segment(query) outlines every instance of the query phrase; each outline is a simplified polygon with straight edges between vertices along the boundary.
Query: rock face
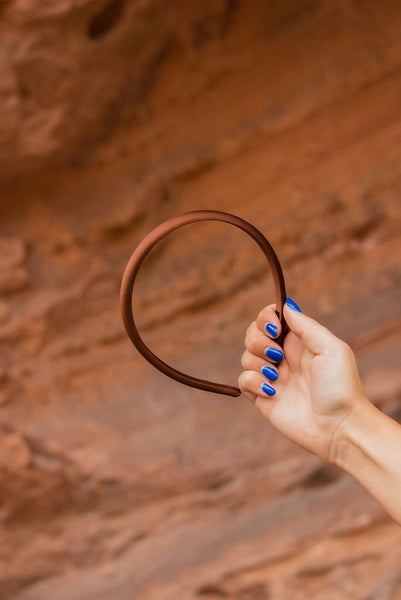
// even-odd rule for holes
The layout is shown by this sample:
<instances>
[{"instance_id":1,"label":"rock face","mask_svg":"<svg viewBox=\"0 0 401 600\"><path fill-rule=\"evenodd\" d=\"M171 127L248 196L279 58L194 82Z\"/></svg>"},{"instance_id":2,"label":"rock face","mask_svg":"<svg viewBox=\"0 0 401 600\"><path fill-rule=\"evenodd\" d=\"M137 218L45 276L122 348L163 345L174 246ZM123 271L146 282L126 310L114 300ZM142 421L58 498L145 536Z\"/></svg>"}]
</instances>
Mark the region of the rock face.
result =
<instances>
[{"instance_id":1,"label":"rock face","mask_svg":"<svg viewBox=\"0 0 401 600\"><path fill-rule=\"evenodd\" d=\"M207 208L227 210L251 221L267 235L282 262L290 296L354 347L368 395L385 411L401 419L400 202L401 7L398 2L235 0L204 1L110 0L10 0L1 2L0 121L1 230L0 235L0 364L1 600L204 600L401 599L401 531L355 481L297 448L271 429L243 398L233 400L181 387L147 366L130 345L117 308L120 278L131 252L146 233L164 219L184 211ZM145 340L172 364L197 375L234 384L239 373L245 329L261 307L272 301L272 286L265 261L250 238L224 224L196 224L171 235L145 262L134 300Z\"/></svg>"}]
</instances>

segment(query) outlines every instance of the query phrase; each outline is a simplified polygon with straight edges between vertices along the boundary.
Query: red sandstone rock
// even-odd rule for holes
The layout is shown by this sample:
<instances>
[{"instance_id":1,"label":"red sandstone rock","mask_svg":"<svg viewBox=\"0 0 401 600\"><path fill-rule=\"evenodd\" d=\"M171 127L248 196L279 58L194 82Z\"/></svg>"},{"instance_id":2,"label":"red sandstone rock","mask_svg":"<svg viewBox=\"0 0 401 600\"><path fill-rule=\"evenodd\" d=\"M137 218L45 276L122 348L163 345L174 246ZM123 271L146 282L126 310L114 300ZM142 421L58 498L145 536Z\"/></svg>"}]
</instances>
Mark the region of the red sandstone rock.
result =
<instances>
[{"instance_id":1,"label":"red sandstone rock","mask_svg":"<svg viewBox=\"0 0 401 600\"><path fill-rule=\"evenodd\" d=\"M233 400L180 387L145 364L126 338L118 308L119 282L126 263L137 242L162 220L183 211L204 208L232 211L256 224L267 236L280 256L291 297L353 345L370 399L400 420L401 407L400 215L400 11L398 3L234 1L183 2L72 0L44 1L12 0L1 3L0 118L1 233L0 238L0 400L1 404L0 461L2 550L0 554L0 598L6 600L191 600L258 600L376 598L395 600L400 596L400 530L352 479L301 451L267 426L243 398ZM236 383L246 326L273 295L268 269L257 247L246 235L221 224L197 224L172 235L148 257L134 301L145 340L172 363L199 376Z\"/></svg>"}]
</instances>

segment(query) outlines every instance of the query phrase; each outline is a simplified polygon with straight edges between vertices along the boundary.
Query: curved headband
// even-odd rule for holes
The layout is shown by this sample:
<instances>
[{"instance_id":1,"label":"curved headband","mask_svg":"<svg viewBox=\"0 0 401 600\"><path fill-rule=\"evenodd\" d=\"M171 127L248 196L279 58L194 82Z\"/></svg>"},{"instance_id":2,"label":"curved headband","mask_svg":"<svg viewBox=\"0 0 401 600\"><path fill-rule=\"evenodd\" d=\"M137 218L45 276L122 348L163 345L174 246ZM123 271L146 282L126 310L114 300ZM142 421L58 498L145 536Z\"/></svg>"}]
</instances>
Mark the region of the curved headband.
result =
<instances>
[{"instance_id":1,"label":"curved headband","mask_svg":"<svg viewBox=\"0 0 401 600\"><path fill-rule=\"evenodd\" d=\"M220 221L234 225L249 234L257 243L262 250L268 261L272 272L275 290L276 311L281 323L281 334L276 340L281 346L288 329L283 316L283 308L286 298L286 293L284 279L281 267L273 248L261 232L248 222L232 214L213 210L204 210L188 212L172 218L162 223L147 235L134 251L123 274L120 293L120 301L122 316L127 333L132 342L137 349L152 365L165 374L183 384L203 390L235 397L241 394L238 387L213 382L197 378L183 373L168 365L153 353L146 345L139 334L135 322L132 309L132 296L135 280L141 265L148 254L155 245L169 233L187 224L202 221Z\"/></svg>"}]
</instances>

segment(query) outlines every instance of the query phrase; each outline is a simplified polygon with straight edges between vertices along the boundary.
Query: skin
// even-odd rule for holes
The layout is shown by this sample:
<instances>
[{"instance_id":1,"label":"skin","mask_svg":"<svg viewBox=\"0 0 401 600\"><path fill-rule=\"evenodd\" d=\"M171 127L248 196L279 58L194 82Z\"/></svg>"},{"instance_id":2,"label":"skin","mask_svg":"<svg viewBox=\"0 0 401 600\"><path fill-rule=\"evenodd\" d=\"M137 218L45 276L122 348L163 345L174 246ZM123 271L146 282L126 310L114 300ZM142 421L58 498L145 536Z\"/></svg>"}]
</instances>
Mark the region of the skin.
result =
<instances>
[{"instance_id":1,"label":"skin","mask_svg":"<svg viewBox=\"0 0 401 600\"><path fill-rule=\"evenodd\" d=\"M282 362L270 361L265 355L266 347L281 349L265 328L266 322L277 326L277 337L280 331L280 323L275 313L275 304L264 308L247 330L245 340L246 349L242 357L243 370L237 382L241 390L271 424L293 442L310 451L329 463L341 467L357 479L382 505L397 522L401 525L401 426L378 410L366 397L360 379L354 355L350 347L313 319L284 305L284 315L290 330L284 341ZM261 368L266 365L275 368L278 374L277 381L268 380L261 372ZM275 389L275 395L267 396L261 388L263 381Z\"/></svg>"}]
</instances>

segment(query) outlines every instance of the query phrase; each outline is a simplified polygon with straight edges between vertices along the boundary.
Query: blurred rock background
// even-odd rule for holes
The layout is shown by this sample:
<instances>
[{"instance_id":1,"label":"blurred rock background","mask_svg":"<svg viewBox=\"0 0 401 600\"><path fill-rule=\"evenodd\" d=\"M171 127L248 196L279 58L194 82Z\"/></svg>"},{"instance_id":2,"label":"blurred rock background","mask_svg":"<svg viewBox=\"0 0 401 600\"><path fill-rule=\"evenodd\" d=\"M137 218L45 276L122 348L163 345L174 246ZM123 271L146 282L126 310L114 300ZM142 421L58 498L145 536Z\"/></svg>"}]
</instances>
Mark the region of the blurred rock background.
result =
<instances>
[{"instance_id":1,"label":"blurred rock background","mask_svg":"<svg viewBox=\"0 0 401 600\"><path fill-rule=\"evenodd\" d=\"M283 600L401 599L401 531L353 479L297 448L269 427L245 398L231 399L182 387L150 368L132 347L123 329L118 306L119 281L130 254L144 235L163 220L184 211L207 208L230 211L256 224L271 241L282 263L289 293L303 308L353 345L369 398L394 417L401 419L400 199L401 187L401 4L394 0L203 0L199 2L148 0L2 0L0 4L0 205L1 209L0 256L0 524L0 600ZM245 329L261 307L273 300L269 271L257 246L243 233L220 223L192 225L171 236L145 261L134 300L145 340L171 363L194 374L236 384Z\"/></svg>"}]
</instances>

